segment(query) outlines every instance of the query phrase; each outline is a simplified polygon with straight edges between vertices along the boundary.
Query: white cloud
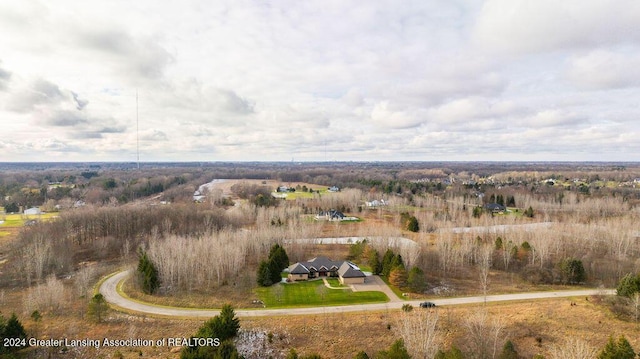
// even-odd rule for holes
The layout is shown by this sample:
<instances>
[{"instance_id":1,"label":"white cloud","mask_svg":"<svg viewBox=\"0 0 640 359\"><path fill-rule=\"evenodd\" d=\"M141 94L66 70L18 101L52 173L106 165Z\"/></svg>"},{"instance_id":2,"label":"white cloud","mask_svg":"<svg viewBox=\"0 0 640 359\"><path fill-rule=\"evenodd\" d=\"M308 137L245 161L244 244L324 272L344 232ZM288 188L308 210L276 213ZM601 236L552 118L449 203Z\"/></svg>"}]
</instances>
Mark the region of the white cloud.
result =
<instances>
[{"instance_id":1,"label":"white cloud","mask_svg":"<svg viewBox=\"0 0 640 359\"><path fill-rule=\"evenodd\" d=\"M631 52L627 51L613 51L598 49L592 51L585 55L579 56L575 56L569 60L568 68L566 71L567 78L574 84L582 88L591 89L611 89L629 87L640 87L640 51Z\"/></svg>"},{"instance_id":2,"label":"white cloud","mask_svg":"<svg viewBox=\"0 0 640 359\"><path fill-rule=\"evenodd\" d=\"M640 21L640 3L633 0L593 0L589 1L571 0L558 1L550 0L529 1L525 0L488 0L484 4L477 18L473 36L479 45L490 49L511 53L522 53L546 51L569 48L585 48L609 44L634 43L640 39L640 34L637 30L637 25Z\"/></svg>"}]
</instances>

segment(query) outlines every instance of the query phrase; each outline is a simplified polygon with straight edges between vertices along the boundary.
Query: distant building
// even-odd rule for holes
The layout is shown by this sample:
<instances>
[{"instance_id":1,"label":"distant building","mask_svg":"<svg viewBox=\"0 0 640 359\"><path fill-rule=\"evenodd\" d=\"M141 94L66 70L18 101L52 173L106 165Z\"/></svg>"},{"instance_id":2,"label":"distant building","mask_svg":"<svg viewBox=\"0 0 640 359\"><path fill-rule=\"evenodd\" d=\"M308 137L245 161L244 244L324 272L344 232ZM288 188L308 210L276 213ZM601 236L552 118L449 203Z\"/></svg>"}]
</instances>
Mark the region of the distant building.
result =
<instances>
[{"instance_id":1,"label":"distant building","mask_svg":"<svg viewBox=\"0 0 640 359\"><path fill-rule=\"evenodd\" d=\"M386 206L387 204L387 202L383 199L379 200L376 200L364 202L367 207L373 207Z\"/></svg>"},{"instance_id":2,"label":"distant building","mask_svg":"<svg viewBox=\"0 0 640 359\"><path fill-rule=\"evenodd\" d=\"M40 209L36 207L34 207L24 210L24 214L27 215L40 215L43 213Z\"/></svg>"},{"instance_id":3,"label":"distant building","mask_svg":"<svg viewBox=\"0 0 640 359\"><path fill-rule=\"evenodd\" d=\"M340 188L336 186L332 186L328 188L328 191L331 192L339 192L340 190Z\"/></svg>"},{"instance_id":4,"label":"distant building","mask_svg":"<svg viewBox=\"0 0 640 359\"><path fill-rule=\"evenodd\" d=\"M497 203L489 203L483 206L488 211L492 212L493 213L501 213L506 212L506 207Z\"/></svg>"},{"instance_id":5,"label":"distant building","mask_svg":"<svg viewBox=\"0 0 640 359\"><path fill-rule=\"evenodd\" d=\"M345 215L341 212L334 209L332 209L328 211L321 211L315 216L316 220L320 220L339 221L345 219Z\"/></svg>"}]
</instances>

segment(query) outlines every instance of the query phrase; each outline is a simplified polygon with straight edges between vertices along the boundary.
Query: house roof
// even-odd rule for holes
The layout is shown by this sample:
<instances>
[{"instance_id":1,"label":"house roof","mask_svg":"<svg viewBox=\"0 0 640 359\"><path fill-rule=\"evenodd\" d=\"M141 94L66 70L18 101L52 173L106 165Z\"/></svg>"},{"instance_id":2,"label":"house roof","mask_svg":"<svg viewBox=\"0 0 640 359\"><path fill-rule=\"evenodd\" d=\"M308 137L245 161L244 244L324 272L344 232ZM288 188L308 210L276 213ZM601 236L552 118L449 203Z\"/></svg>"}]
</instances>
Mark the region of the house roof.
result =
<instances>
[{"instance_id":1,"label":"house roof","mask_svg":"<svg viewBox=\"0 0 640 359\"><path fill-rule=\"evenodd\" d=\"M290 266L289 267L289 273L294 274L306 274L310 273L309 269L302 264L300 263L296 263Z\"/></svg>"},{"instance_id":2,"label":"house roof","mask_svg":"<svg viewBox=\"0 0 640 359\"><path fill-rule=\"evenodd\" d=\"M485 205L484 208L493 211L505 211L506 209L506 207L497 203L489 203Z\"/></svg>"},{"instance_id":3,"label":"house roof","mask_svg":"<svg viewBox=\"0 0 640 359\"><path fill-rule=\"evenodd\" d=\"M306 262L299 262L304 265L308 268L312 267L317 270L321 269L323 266L327 270L331 270L334 266L337 270L343 261L333 261L327 257L321 256L313 258Z\"/></svg>"},{"instance_id":4,"label":"house roof","mask_svg":"<svg viewBox=\"0 0 640 359\"><path fill-rule=\"evenodd\" d=\"M343 278L350 278L365 277L365 274L354 264L350 262L346 261L344 262L343 262L338 271L339 276Z\"/></svg>"}]
</instances>

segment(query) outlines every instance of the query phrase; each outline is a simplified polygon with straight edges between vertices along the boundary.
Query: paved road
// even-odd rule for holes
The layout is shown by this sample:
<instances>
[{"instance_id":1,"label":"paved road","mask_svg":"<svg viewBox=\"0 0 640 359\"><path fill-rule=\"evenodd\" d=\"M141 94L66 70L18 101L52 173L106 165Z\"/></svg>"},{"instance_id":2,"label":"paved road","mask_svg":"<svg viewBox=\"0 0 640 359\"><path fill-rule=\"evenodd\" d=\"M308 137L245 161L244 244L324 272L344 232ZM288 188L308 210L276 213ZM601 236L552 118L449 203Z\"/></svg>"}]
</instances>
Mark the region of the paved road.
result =
<instances>
[{"instance_id":1,"label":"paved road","mask_svg":"<svg viewBox=\"0 0 640 359\"><path fill-rule=\"evenodd\" d=\"M130 311L146 314L179 317L208 318L220 314L218 309L193 309L155 306L135 301L121 296L116 289L117 285L129 275L131 271L123 271L115 274L103 282L99 289L106 301L115 306ZM489 302L535 300L539 299L569 297L581 297L598 294L604 294L611 295L616 293L614 289L587 289L585 290L578 290L543 292L532 292L512 294L483 296L449 298L430 300L439 306L473 304ZM322 307L279 309L258 309L252 310L240 309L234 311L239 317L299 315L372 311L392 309L400 309L402 305L407 303L417 307L421 301L400 301L384 303L366 304L343 306Z\"/></svg>"}]
</instances>

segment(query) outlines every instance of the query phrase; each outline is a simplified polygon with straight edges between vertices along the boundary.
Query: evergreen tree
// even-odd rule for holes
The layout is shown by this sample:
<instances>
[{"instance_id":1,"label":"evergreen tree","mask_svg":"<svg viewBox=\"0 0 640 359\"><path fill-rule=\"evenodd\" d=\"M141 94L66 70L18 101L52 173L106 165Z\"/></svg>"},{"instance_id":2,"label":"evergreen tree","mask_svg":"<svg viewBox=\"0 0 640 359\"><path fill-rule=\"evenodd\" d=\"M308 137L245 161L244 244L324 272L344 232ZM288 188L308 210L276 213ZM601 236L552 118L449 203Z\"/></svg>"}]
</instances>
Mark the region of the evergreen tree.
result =
<instances>
[{"instance_id":1,"label":"evergreen tree","mask_svg":"<svg viewBox=\"0 0 640 359\"><path fill-rule=\"evenodd\" d=\"M387 249L383 257L382 264L382 269L381 274L387 278L392 269L392 262L394 259L395 255L391 249Z\"/></svg>"},{"instance_id":2,"label":"evergreen tree","mask_svg":"<svg viewBox=\"0 0 640 359\"><path fill-rule=\"evenodd\" d=\"M617 342L614 341L613 337L609 337L609 340L603 349L598 356L598 359L631 359L635 358L636 354L630 344L624 336L620 336Z\"/></svg>"},{"instance_id":3,"label":"evergreen tree","mask_svg":"<svg viewBox=\"0 0 640 359\"><path fill-rule=\"evenodd\" d=\"M620 336L617 343L618 351L618 358L624 359L628 358L631 359L635 358L636 354L633 348L626 338L624 336Z\"/></svg>"},{"instance_id":4,"label":"evergreen tree","mask_svg":"<svg viewBox=\"0 0 640 359\"><path fill-rule=\"evenodd\" d=\"M140 249L139 256L138 269L138 273L142 286L143 292L147 294L153 294L159 286L160 282L158 272L155 266L144 251Z\"/></svg>"},{"instance_id":5,"label":"evergreen tree","mask_svg":"<svg viewBox=\"0 0 640 359\"><path fill-rule=\"evenodd\" d=\"M426 282L425 278L424 273L419 267L415 266L409 271L407 279L407 284L411 291L417 293L421 293L425 290L426 286Z\"/></svg>"},{"instance_id":6,"label":"evergreen tree","mask_svg":"<svg viewBox=\"0 0 640 359\"><path fill-rule=\"evenodd\" d=\"M218 359L235 359L240 358L236 348L231 340L237 335L240 327L239 320L235 317L235 313L231 305L223 305L220 314L208 320L199 328L194 337L199 338L217 338L220 342L220 346L197 346L185 347L181 353L181 359L207 359L211 358Z\"/></svg>"},{"instance_id":7,"label":"evergreen tree","mask_svg":"<svg viewBox=\"0 0 640 359\"><path fill-rule=\"evenodd\" d=\"M379 254L376 250L371 250L370 252L369 259L369 263L371 267L373 275L379 275L382 271L382 262L380 261Z\"/></svg>"},{"instance_id":8,"label":"evergreen tree","mask_svg":"<svg viewBox=\"0 0 640 359\"><path fill-rule=\"evenodd\" d=\"M518 359L518 353L515 349L514 345L513 344L509 339L504 345L501 353L500 354L499 359Z\"/></svg>"},{"instance_id":9,"label":"evergreen tree","mask_svg":"<svg viewBox=\"0 0 640 359\"><path fill-rule=\"evenodd\" d=\"M407 273L405 269L401 267L395 267L390 273L389 277L389 281L390 283L398 288L402 288L406 287L407 283Z\"/></svg>"},{"instance_id":10,"label":"evergreen tree","mask_svg":"<svg viewBox=\"0 0 640 359\"><path fill-rule=\"evenodd\" d=\"M390 346L389 350L380 352L376 355L376 359L411 359L411 358L406 348L402 339L399 339Z\"/></svg>"},{"instance_id":11,"label":"evergreen tree","mask_svg":"<svg viewBox=\"0 0 640 359\"><path fill-rule=\"evenodd\" d=\"M627 273L619 282L617 288L617 295L621 296L625 296L631 298L633 294L640 291L640 274L634 275L631 273Z\"/></svg>"},{"instance_id":12,"label":"evergreen tree","mask_svg":"<svg viewBox=\"0 0 640 359\"><path fill-rule=\"evenodd\" d=\"M406 225L406 229L412 232L419 232L419 223L416 217L415 216L411 216L408 220Z\"/></svg>"},{"instance_id":13,"label":"evergreen tree","mask_svg":"<svg viewBox=\"0 0 640 359\"><path fill-rule=\"evenodd\" d=\"M564 281L567 283L572 284L584 282L586 276L582 261L572 258L566 258L561 262L560 267Z\"/></svg>"},{"instance_id":14,"label":"evergreen tree","mask_svg":"<svg viewBox=\"0 0 640 359\"><path fill-rule=\"evenodd\" d=\"M450 349L448 351L444 352L440 350L438 352L434 358L435 359L464 359L464 356L460 349L458 348L454 345L452 345Z\"/></svg>"},{"instance_id":15,"label":"evergreen tree","mask_svg":"<svg viewBox=\"0 0 640 359\"><path fill-rule=\"evenodd\" d=\"M0 313L0 357L2 357L1 353L2 354L10 353L21 349L29 345L26 341L27 336L24 328L18 319L15 313L13 313L7 322L4 318ZM12 338L21 339L25 340L24 346L20 345L21 346L4 347L4 338Z\"/></svg>"},{"instance_id":16,"label":"evergreen tree","mask_svg":"<svg viewBox=\"0 0 640 359\"><path fill-rule=\"evenodd\" d=\"M257 275L257 283L261 286L268 287L266 286L271 286L273 283L271 275L271 270L268 262L266 261L261 261L258 268Z\"/></svg>"},{"instance_id":17,"label":"evergreen tree","mask_svg":"<svg viewBox=\"0 0 640 359\"><path fill-rule=\"evenodd\" d=\"M532 207L530 205L523 213L524 216L529 218L533 218L534 216L534 211Z\"/></svg>"},{"instance_id":18,"label":"evergreen tree","mask_svg":"<svg viewBox=\"0 0 640 359\"><path fill-rule=\"evenodd\" d=\"M369 357L366 352L362 351L360 351L355 355L353 359L369 359Z\"/></svg>"},{"instance_id":19,"label":"evergreen tree","mask_svg":"<svg viewBox=\"0 0 640 359\"><path fill-rule=\"evenodd\" d=\"M92 298L89 303L87 312L88 316L97 322L101 322L105 315L108 310L108 305L104 297L101 293L96 293Z\"/></svg>"},{"instance_id":20,"label":"evergreen tree","mask_svg":"<svg viewBox=\"0 0 640 359\"><path fill-rule=\"evenodd\" d=\"M391 270L395 269L396 268L400 268L405 269L405 267L403 261L403 260L400 254L398 254L394 256L391 262Z\"/></svg>"},{"instance_id":21,"label":"evergreen tree","mask_svg":"<svg viewBox=\"0 0 640 359\"><path fill-rule=\"evenodd\" d=\"M272 247L270 250L269 256L268 258L276 263L276 267L279 273L289 266L289 259L287 253L283 247L276 243Z\"/></svg>"},{"instance_id":22,"label":"evergreen tree","mask_svg":"<svg viewBox=\"0 0 640 359\"><path fill-rule=\"evenodd\" d=\"M299 357L296 350L293 348L291 348L285 359L299 359Z\"/></svg>"},{"instance_id":23,"label":"evergreen tree","mask_svg":"<svg viewBox=\"0 0 640 359\"><path fill-rule=\"evenodd\" d=\"M278 259L273 258L268 261L270 279L273 285L281 281L282 277L281 278L282 269L279 264L277 260Z\"/></svg>"}]
</instances>

